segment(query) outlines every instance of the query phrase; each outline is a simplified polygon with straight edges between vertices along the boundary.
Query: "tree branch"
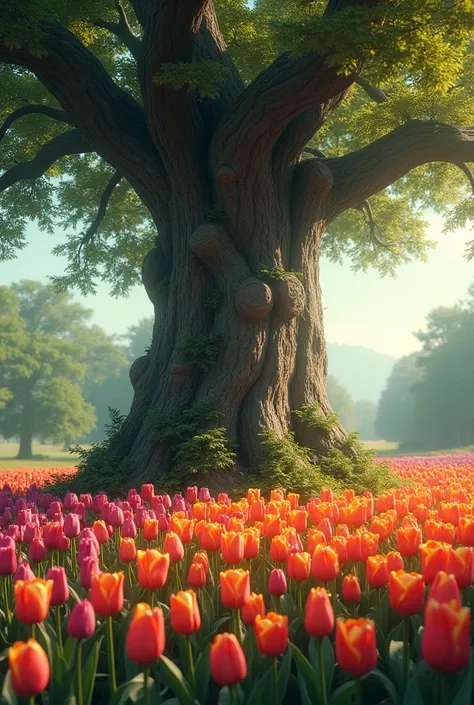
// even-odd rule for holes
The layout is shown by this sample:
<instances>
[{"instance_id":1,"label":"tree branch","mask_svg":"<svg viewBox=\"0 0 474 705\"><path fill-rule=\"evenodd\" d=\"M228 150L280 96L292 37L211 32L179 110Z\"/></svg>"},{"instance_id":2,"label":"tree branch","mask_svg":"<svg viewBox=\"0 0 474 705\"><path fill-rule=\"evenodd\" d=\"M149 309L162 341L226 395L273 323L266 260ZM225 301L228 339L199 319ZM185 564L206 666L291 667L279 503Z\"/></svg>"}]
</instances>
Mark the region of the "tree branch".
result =
<instances>
[{"instance_id":1,"label":"tree branch","mask_svg":"<svg viewBox=\"0 0 474 705\"><path fill-rule=\"evenodd\" d=\"M0 141L2 140L8 130L15 121L26 115L37 114L41 114L64 123L72 124L71 118L69 116L66 112L44 105L26 105L12 112L4 121L0 128Z\"/></svg>"},{"instance_id":2,"label":"tree branch","mask_svg":"<svg viewBox=\"0 0 474 705\"><path fill-rule=\"evenodd\" d=\"M387 102L388 98L384 91L383 91L377 87L372 85L361 76L356 79L355 83L361 87L371 99L378 103L382 103Z\"/></svg>"},{"instance_id":3,"label":"tree branch","mask_svg":"<svg viewBox=\"0 0 474 705\"><path fill-rule=\"evenodd\" d=\"M460 163L474 161L474 127L462 128L434 121L418 121L414 120L404 124L366 147L338 158L330 158L324 161L334 174L334 185L328 200L328 216L333 219L337 214L354 206L390 185L417 167L430 162L445 162Z\"/></svg>"},{"instance_id":4,"label":"tree branch","mask_svg":"<svg viewBox=\"0 0 474 705\"><path fill-rule=\"evenodd\" d=\"M149 209L155 222L164 232L167 228L168 216L169 188L165 168L153 144L147 127L143 110L129 94L117 86L98 59L67 29L51 22L41 24L43 56L32 55L27 47L13 48L0 43L0 62L21 66L32 72L59 102L93 149L116 169L125 174L127 179Z\"/></svg>"},{"instance_id":5,"label":"tree branch","mask_svg":"<svg viewBox=\"0 0 474 705\"><path fill-rule=\"evenodd\" d=\"M369 229L369 237L374 249L376 245L380 247L390 249L390 246L386 243L380 240L376 234L376 231L380 232L380 228L374 219L371 207L369 201L366 200L352 207L363 214L367 225Z\"/></svg>"},{"instance_id":6,"label":"tree branch","mask_svg":"<svg viewBox=\"0 0 474 705\"><path fill-rule=\"evenodd\" d=\"M362 65L351 75L341 74L336 66L328 66L328 56L313 52L297 57L292 57L288 54L283 54L251 83L233 106L231 112L216 134L213 147L213 161L216 172L223 163L231 166L235 173L247 179L250 162L258 169L262 160L267 160L275 144L287 126L315 106L327 104L346 91L354 82ZM339 12L350 6L359 5L376 6L381 0L329 0L325 14ZM301 151L314 132L311 124L310 128L292 151Z\"/></svg>"},{"instance_id":7,"label":"tree branch","mask_svg":"<svg viewBox=\"0 0 474 705\"><path fill-rule=\"evenodd\" d=\"M0 193L4 192L8 188L18 182L24 180L36 179L44 175L51 166L57 161L63 157L74 154L79 154L92 151L90 146L78 130L71 130L55 137L41 148L34 159L16 165L3 173L0 177Z\"/></svg>"},{"instance_id":8,"label":"tree branch","mask_svg":"<svg viewBox=\"0 0 474 705\"><path fill-rule=\"evenodd\" d=\"M107 184L101 196L98 209L96 216L83 235L80 242L77 254L78 261L79 259L80 261L82 248L93 239L99 228L106 214L109 202L114 190L121 180L123 175L116 171Z\"/></svg>"},{"instance_id":9,"label":"tree branch","mask_svg":"<svg viewBox=\"0 0 474 705\"><path fill-rule=\"evenodd\" d=\"M199 133L201 126L195 103L195 97L185 88L177 89L167 83L159 84L154 81L165 63L191 62L194 43L200 29L201 23L211 0L174 0L163 2L155 2L145 28L142 57L139 62L139 72L142 89L142 95L151 136L164 162L172 183L182 185L182 174L187 171L188 177L189 197L193 198L203 189L202 157L200 146Z\"/></svg>"},{"instance_id":10,"label":"tree branch","mask_svg":"<svg viewBox=\"0 0 474 705\"><path fill-rule=\"evenodd\" d=\"M119 15L119 22L115 23L104 21L95 21L96 26L100 27L109 31L120 39L124 45L128 48L133 57L137 59L140 51L141 43L140 39L136 37L131 28L125 11L121 4L119 2L115 4Z\"/></svg>"}]
</instances>

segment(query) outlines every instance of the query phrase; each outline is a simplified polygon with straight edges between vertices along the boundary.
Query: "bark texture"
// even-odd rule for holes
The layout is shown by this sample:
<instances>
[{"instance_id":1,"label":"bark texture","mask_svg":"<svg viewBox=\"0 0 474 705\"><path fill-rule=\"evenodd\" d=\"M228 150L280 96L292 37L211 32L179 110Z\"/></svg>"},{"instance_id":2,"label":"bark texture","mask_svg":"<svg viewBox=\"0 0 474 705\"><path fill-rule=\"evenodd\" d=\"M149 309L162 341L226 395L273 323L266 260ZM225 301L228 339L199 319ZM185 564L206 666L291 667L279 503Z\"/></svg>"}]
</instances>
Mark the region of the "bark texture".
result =
<instances>
[{"instance_id":1,"label":"bark texture","mask_svg":"<svg viewBox=\"0 0 474 705\"><path fill-rule=\"evenodd\" d=\"M281 56L246 87L225 48L211 0L129 0L144 34L136 38L121 7L117 23L96 22L116 35L136 58L142 105L117 86L94 55L71 32L51 22L42 24L44 54L31 54L27 47L14 48L0 45L0 60L30 70L48 89L63 109L49 115L68 124L68 130L44 146L33 161L15 166L0 177L0 192L22 178L37 178L62 156L94 150L116 170L108 191L122 178L127 179L149 210L158 232L157 244L143 260L142 280L156 315L151 351L134 362L129 375L135 392L132 409L110 452L129 460L131 484L159 479L168 472L173 457L169 445L153 440L147 419L158 415L177 422L194 403L206 399L222 414L219 423L238 444L238 468L244 472L256 463L261 433L272 428L280 437L293 430L297 441L313 448L317 456L344 445L345 433L338 424L323 432L296 422L292 412L313 403L324 416L331 412L325 389L327 366L319 269L320 244L328 223L342 211L351 208L421 164L439 160L459 162L474 159L474 131L431 122L410 122L358 152L337 158L302 159L303 149L358 80L363 61L351 76L341 73L323 56L312 52L299 57ZM166 64L210 60L226 67L218 98L198 100L192 92L154 81ZM326 12L342 12L350 5L382 6L381 0L329 0ZM204 362L189 354L190 348L212 341L213 353ZM221 473L207 479L213 486L230 486L235 476ZM4 122L3 132L18 118L38 110L32 106ZM110 192L105 193L101 207L106 208Z\"/></svg>"}]
</instances>

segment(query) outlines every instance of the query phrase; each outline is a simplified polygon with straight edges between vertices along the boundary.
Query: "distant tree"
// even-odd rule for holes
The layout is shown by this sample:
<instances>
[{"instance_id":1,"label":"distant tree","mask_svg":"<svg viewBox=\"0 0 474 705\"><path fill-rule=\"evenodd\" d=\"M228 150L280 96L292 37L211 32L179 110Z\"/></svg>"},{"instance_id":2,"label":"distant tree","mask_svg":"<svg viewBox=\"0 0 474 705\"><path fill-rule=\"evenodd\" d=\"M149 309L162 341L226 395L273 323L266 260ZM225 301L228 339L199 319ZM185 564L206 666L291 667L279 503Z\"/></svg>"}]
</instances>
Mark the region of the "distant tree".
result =
<instances>
[{"instance_id":1,"label":"distant tree","mask_svg":"<svg viewBox=\"0 0 474 705\"><path fill-rule=\"evenodd\" d=\"M378 435L385 440L403 443L416 440L416 433L414 425L414 385L421 379L421 371L417 364L418 355L414 353L403 357L395 363L391 374L388 380L387 385L380 398L375 423L375 429Z\"/></svg>"},{"instance_id":2,"label":"distant tree","mask_svg":"<svg viewBox=\"0 0 474 705\"><path fill-rule=\"evenodd\" d=\"M423 344L423 351L419 358L419 366L423 373L414 390L414 419L420 437L424 445L431 448L447 448L468 445L474 443L474 286L470 286L468 299L451 308L438 308L429 313L426 331L417 333L417 337Z\"/></svg>"},{"instance_id":3,"label":"distant tree","mask_svg":"<svg viewBox=\"0 0 474 705\"><path fill-rule=\"evenodd\" d=\"M81 392L81 385L87 373L87 366L83 361L86 348L78 338L79 330L84 335L86 322L90 315L90 311L73 302L69 293L56 294L51 286L45 286L38 282L24 280L9 287L0 287L0 338L0 386L2 390L3 406L0 410L0 432L5 438L20 437L19 459L32 458L32 442L34 436L47 437L59 442L69 438L74 439L94 428L95 420L93 406L85 401Z\"/></svg>"},{"instance_id":4,"label":"distant tree","mask_svg":"<svg viewBox=\"0 0 474 705\"><path fill-rule=\"evenodd\" d=\"M333 410L338 414L342 424L346 428L350 431L355 430L356 426L356 421L354 409L354 403L350 395L347 390L333 375L328 375L326 382L326 387L329 401Z\"/></svg>"},{"instance_id":5,"label":"distant tree","mask_svg":"<svg viewBox=\"0 0 474 705\"><path fill-rule=\"evenodd\" d=\"M359 433L360 438L363 440L376 440L378 435L375 429L375 421L377 414L377 404L368 400L359 400L354 402L354 411L356 422L355 430Z\"/></svg>"},{"instance_id":6,"label":"distant tree","mask_svg":"<svg viewBox=\"0 0 474 705\"><path fill-rule=\"evenodd\" d=\"M125 336L124 336L127 342L126 351L131 362L144 355L151 345L153 332L153 326L154 322L153 317L147 317L139 320L137 324L130 327Z\"/></svg>"}]
</instances>

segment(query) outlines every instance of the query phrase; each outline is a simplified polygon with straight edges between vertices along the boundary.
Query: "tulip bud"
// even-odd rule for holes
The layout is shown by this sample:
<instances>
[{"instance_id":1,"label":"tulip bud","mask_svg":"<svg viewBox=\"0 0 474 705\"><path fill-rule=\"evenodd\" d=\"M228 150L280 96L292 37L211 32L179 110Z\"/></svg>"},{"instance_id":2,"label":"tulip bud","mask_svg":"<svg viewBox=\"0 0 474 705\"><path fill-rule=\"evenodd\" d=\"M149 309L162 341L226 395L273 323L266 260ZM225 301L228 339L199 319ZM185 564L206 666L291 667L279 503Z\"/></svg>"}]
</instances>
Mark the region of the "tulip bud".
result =
<instances>
[{"instance_id":1,"label":"tulip bud","mask_svg":"<svg viewBox=\"0 0 474 705\"><path fill-rule=\"evenodd\" d=\"M141 488L141 490L140 494L143 501L147 501L150 502L154 495L154 488L153 484L143 484Z\"/></svg>"},{"instance_id":2,"label":"tulip bud","mask_svg":"<svg viewBox=\"0 0 474 705\"><path fill-rule=\"evenodd\" d=\"M283 595L287 592L287 583L286 579L285 574L283 570L277 569L272 569L269 577L268 586L269 593L275 596L279 597Z\"/></svg>"},{"instance_id":3,"label":"tulip bud","mask_svg":"<svg viewBox=\"0 0 474 705\"><path fill-rule=\"evenodd\" d=\"M126 648L128 656L130 660L141 665L146 666L154 662L160 658L165 648L165 627L162 609L156 608L153 611L146 603L140 603L136 605L126 638Z\"/></svg>"},{"instance_id":4,"label":"tulip bud","mask_svg":"<svg viewBox=\"0 0 474 705\"><path fill-rule=\"evenodd\" d=\"M116 573L109 573L103 572L94 575L91 583L90 600L95 612L101 616L105 617L112 616L122 610L124 598L123 591L124 575L122 572Z\"/></svg>"},{"instance_id":5,"label":"tulip bud","mask_svg":"<svg viewBox=\"0 0 474 705\"><path fill-rule=\"evenodd\" d=\"M26 624L35 624L44 621L48 614L53 584L51 580L44 580L36 578L32 580L20 580L15 583L14 589L15 611L18 620Z\"/></svg>"},{"instance_id":6,"label":"tulip bud","mask_svg":"<svg viewBox=\"0 0 474 705\"><path fill-rule=\"evenodd\" d=\"M241 615L244 623L251 626L254 625L257 614L258 615L265 616L265 606L263 596L262 594L257 594L252 592L247 603L241 608Z\"/></svg>"},{"instance_id":7,"label":"tulip bud","mask_svg":"<svg viewBox=\"0 0 474 705\"><path fill-rule=\"evenodd\" d=\"M70 615L67 626L68 634L75 639L85 639L90 637L94 633L96 625L96 618L94 610L90 601L86 600L75 604Z\"/></svg>"},{"instance_id":8,"label":"tulip bud","mask_svg":"<svg viewBox=\"0 0 474 705\"><path fill-rule=\"evenodd\" d=\"M16 572L17 566L17 562L16 549L13 541L13 546L0 547L0 576L12 575Z\"/></svg>"},{"instance_id":9,"label":"tulip bud","mask_svg":"<svg viewBox=\"0 0 474 705\"><path fill-rule=\"evenodd\" d=\"M448 575L445 571L439 571L431 585L427 600L434 599L439 603L444 603L454 601L457 605L461 606L462 602L459 588L453 574Z\"/></svg>"},{"instance_id":10,"label":"tulip bud","mask_svg":"<svg viewBox=\"0 0 474 705\"><path fill-rule=\"evenodd\" d=\"M312 588L308 595L305 612L304 625L307 632L310 636L322 638L331 634L334 628L334 612L327 591L323 588Z\"/></svg>"},{"instance_id":11,"label":"tulip bud","mask_svg":"<svg viewBox=\"0 0 474 705\"><path fill-rule=\"evenodd\" d=\"M361 595L361 590L358 578L355 575L349 574L344 577L342 587L342 597L345 602L350 604L355 603L360 601Z\"/></svg>"},{"instance_id":12,"label":"tulip bud","mask_svg":"<svg viewBox=\"0 0 474 705\"><path fill-rule=\"evenodd\" d=\"M224 606L233 609L240 609L248 600L250 596L250 573L241 569L231 569L220 573L221 599Z\"/></svg>"},{"instance_id":13,"label":"tulip bud","mask_svg":"<svg viewBox=\"0 0 474 705\"><path fill-rule=\"evenodd\" d=\"M404 562L402 557L400 553L396 551L391 551L386 554L387 568L389 573L393 571L404 570Z\"/></svg>"},{"instance_id":14,"label":"tulip bud","mask_svg":"<svg viewBox=\"0 0 474 705\"><path fill-rule=\"evenodd\" d=\"M99 571L98 559L92 556L88 556L83 559L80 564L79 578L81 586L88 591L91 587L92 579Z\"/></svg>"},{"instance_id":15,"label":"tulip bud","mask_svg":"<svg viewBox=\"0 0 474 705\"><path fill-rule=\"evenodd\" d=\"M210 665L212 677L219 685L231 687L245 679L247 675L247 666L245 656L239 643L235 635L230 633L223 633L217 635L213 640L210 651Z\"/></svg>"},{"instance_id":16,"label":"tulip bud","mask_svg":"<svg viewBox=\"0 0 474 705\"><path fill-rule=\"evenodd\" d=\"M172 563L176 563L182 560L184 556L184 548L182 543L178 535L174 532L170 532L166 534L164 542L164 552L169 554Z\"/></svg>"},{"instance_id":17,"label":"tulip bud","mask_svg":"<svg viewBox=\"0 0 474 705\"><path fill-rule=\"evenodd\" d=\"M197 501L198 497L198 488L195 486L191 486L187 488L186 495L186 500L191 504L195 503Z\"/></svg>"},{"instance_id":18,"label":"tulip bud","mask_svg":"<svg viewBox=\"0 0 474 705\"><path fill-rule=\"evenodd\" d=\"M470 608L460 606L456 601L440 603L435 599L428 599L424 617L424 626L421 645L422 654L425 661L432 669L446 673L455 673L465 668L469 662L470 656Z\"/></svg>"},{"instance_id":19,"label":"tulip bud","mask_svg":"<svg viewBox=\"0 0 474 705\"><path fill-rule=\"evenodd\" d=\"M188 636L199 630L201 625L201 618L197 601L196 595L192 589L187 591L181 591L176 594L172 594L170 598L170 617L171 625L175 632Z\"/></svg>"},{"instance_id":20,"label":"tulip bud","mask_svg":"<svg viewBox=\"0 0 474 705\"><path fill-rule=\"evenodd\" d=\"M203 565L194 561L189 568L187 581L190 586L194 588L199 588L203 587L206 583L207 578L205 569Z\"/></svg>"},{"instance_id":21,"label":"tulip bud","mask_svg":"<svg viewBox=\"0 0 474 705\"><path fill-rule=\"evenodd\" d=\"M138 581L141 586L150 589L160 589L166 582L168 574L170 561L170 557L168 553L162 553L155 549L149 549L145 551L137 551Z\"/></svg>"},{"instance_id":22,"label":"tulip bud","mask_svg":"<svg viewBox=\"0 0 474 705\"><path fill-rule=\"evenodd\" d=\"M53 580L53 585L50 602L50 606L58 606L64 604L69 598L69 590L66 573L63 567L52 567L47 571L46 580Z\"/></svg>"},{"instance_id":23,"label":"tulip bud","mask_svg":"<svg viewBox=\"0 0 474 705\"><path fill-rule=\"evenodd\" d=\"M375 556L369 556L366 563L366 574L369 585L375 588L382 588L388 583L388 570L386 556L378 555Z\"/></svg>"},{"instance_id":24,"label":"tulip bud","mask_svg":"<svg viewBox=\"0 0 474 705\"><path fill-rule=\"evenodd\" d=\"M135 523L133 519L127 517L124 521L121 527L121 538L130 538L135 539L137 535L137 528Z\"/></svg>"},{"instance_id":25,"label":"tulip bud","mask_svg":"<svg viewBox=\"0 0 474 705\"><path fill-rule=\"evenodd\" d=\"M425 597L425 583L422 575L415 573L406 573L402 570L391 571L389 575L389 596L390 606L396 611L405 616L409 616L417 614L422 611Z\"/></svg>"},{"instance_id":26,"label":"tulip bud","mask_svg":"<svg viewBox=\"0 0 474 705\"><path fill-rule=\"evenodd\" d=\"M33 563L40 563L46 559L46 549L43 540L39 538L34 538L31 543L29 550L29 560Z\"/></svg>"},{"instance_id":27,"label":"tulip bud","mask_svg":"<svg viewBox=\"0 0 474 705\"><path fill-rule=\"evenodd\" d=\"M8 652L8 659L11 676L12 689L17 695L25 697L33 697L46 689L50 678L50 665L46 654L38 642L34 639L30 639L26 642L15 642Z\"/></svg>"},{"instance_id":28,"label":"tulip bud","mask_svg":"<svg viewBox=\"0 0 474 705\"><path fill-rule=\"evenodd\" d=\"M356 677L360 677L373 670L376 666L378 657L376 648L375 627L373 620L357 619L337 620L335 648L337 662L342 670Z\"/></svg>"},{"instance_id":29,"label":"tulip bud","mask_svg":"<svg viewBox=\"0 0 474 705\"><path fill-rule=\"evenodd\" d=\"M267 656L276 657L284 653L288 644L288 617L271 612L268 612L265 616L257 615L254 624L257 646L260 652Z\"/></svg>"},{"instance_id":30,"label":"tulip bud","mask_svg":"<svg viewBox=\"0 0 474 705\"><path fill-rule=\"evenodd\" d=\"M69 538L76 538L80 533L80 518L78 514L72 513L66 516L64 520L63 530L65 535Z\"/></svg>"},{"instance_id":31,"label":"tulip bud","mask_svg":"<svg viewBox=\"0 0 474 705\"><path fill-rule=\"evenodd\" d=\"M18 580L34 580L35 576L29 565L29 563L25 561L19 565L14 575L13 580L14 585Z\"/></svg>"},{"instance_id":32,"label":"tulip bud","mask_svg":"<svg viewBox=\"0 0 474 705\"><path fill-rule=\"evenodd\" d=\"M130 563L136 559L137 552L135 542L133 538L126 537L121 540L119 548L119 560L124 563Z\"/></svg>"}]
</instances>

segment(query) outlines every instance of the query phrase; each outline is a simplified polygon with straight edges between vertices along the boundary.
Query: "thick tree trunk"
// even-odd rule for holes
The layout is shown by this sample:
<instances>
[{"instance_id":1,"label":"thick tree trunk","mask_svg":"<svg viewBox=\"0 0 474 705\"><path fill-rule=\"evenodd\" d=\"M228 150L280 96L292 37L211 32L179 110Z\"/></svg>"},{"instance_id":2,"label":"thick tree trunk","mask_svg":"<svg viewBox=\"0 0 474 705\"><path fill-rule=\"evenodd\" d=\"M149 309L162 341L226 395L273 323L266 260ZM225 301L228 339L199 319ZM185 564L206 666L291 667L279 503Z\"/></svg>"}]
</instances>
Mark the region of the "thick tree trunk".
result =
<instances>
[{"instance_id":1,"label":"thick tree trunk","mask_svg":"<svg viewBox=\"0 0 474 705\"><path fill-rule=\"evenodd\" d=\"M228 488L256 465L263 432L272 428L281 437L292 430L298 442L313 449L316 455L325 454L344 440L346 434L337 423L327 432L296 423L293 412L308 404L316 404L322 416L331 412L325 389L327 366L319 272L319 246L326 224L321 211L302 215L305 210L297 183L277 183L278 188L239 194L239 206L230 196L232 175L224 174L222 194L226 199L226 217L221 223L203 222L201 212L193 213L182 204L173 226L175 244L171 262L166 260L158 246L146 256L143 268L143 282L155 309L155 329L150 353L136 360L129 371L135 394L132 409L113 451L126 456L133 468L129 484L164 479L172 464L173 455L169 446L153 439L147 419L156 414L175 422L198 400L207 398L221 415L218 426L225 427L228 437L236 441L238 458L235 471L205 477L206 484L223 489ZM213 363L205 371L185 357L183 344L210 333L218 337L218 353ZM311 184L320 191L311 196L321 203L327 191L327 174L317 173ZM208 307L205 300L218 290L220 299L215 309ZM273 275L262 274L262 270L274 270Z\"/></svg>"},{"instance_id":2,"label":"thick tree trunk","mask_svg":"<svg viewBox=\"0 0 474 705\"><path fill-rule=\"evenodd\" d=\"M20 446L18 454L17 459L27 460L33 458L32 444L33 438L32 434L30 431L22 429L20 437Z\"/></svg>"}]
</instances>

